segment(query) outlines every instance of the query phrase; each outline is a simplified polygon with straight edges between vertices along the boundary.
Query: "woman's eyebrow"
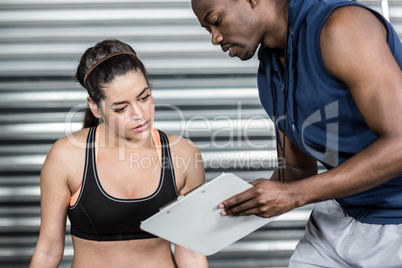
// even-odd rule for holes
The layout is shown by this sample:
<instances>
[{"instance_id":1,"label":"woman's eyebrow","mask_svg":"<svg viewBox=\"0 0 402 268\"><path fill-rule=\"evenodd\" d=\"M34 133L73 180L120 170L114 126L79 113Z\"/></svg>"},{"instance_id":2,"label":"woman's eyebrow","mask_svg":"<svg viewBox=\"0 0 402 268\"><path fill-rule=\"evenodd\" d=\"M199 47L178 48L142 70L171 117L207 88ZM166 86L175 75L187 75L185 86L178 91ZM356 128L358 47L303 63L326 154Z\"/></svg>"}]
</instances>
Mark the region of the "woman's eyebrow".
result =
<instances>
[{"instance_id":1,"label":"woman's eyebrow","mask_svg":"<svg viewBox=\"0 0 402 268\"><path fill-rule=\"evenodd\" d=\"M150 87L147 87L143 89L137 96L137 98L141 96L144 92L148 90Z\"/></svg>"},{"instance_id":2,"label":"woman's eyebrow","mask_svg":"<svg viewBox=\"0 0 402 268\"><path fill-rule=\"evenodd\" d=\"M109 105L109 107L112 107L117 105L126 104L129 102L127 101L121 101L119 102L115 102Z\"/></svg>"},{"instance_id":3,"label":"woman's eyebrow","mask_svg":"<svg viewBox=\"0 0 402 268\"><path fill-rule=\"evenodd\" d=\"M118 102L115 102L109 105L110 108L117 105L126 104L129 102L127 101L122 101ZM147 87L143 89L137 96L137 98L139 97L145 92L149 89L151 88L149 87Z\"/></svg>"}]
</instances>

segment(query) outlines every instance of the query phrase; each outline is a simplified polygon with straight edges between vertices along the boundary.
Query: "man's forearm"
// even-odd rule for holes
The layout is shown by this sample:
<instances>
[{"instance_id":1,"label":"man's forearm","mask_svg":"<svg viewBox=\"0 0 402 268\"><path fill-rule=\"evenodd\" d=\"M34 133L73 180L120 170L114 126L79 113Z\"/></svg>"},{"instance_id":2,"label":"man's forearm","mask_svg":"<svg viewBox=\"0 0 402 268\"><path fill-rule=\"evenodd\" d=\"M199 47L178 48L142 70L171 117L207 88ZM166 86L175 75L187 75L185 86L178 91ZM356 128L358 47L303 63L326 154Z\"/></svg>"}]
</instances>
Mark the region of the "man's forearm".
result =
<instances>
[{"instance_id":1,"label":"man's forearm","mask_svg":"<svg viewBox=\"0 0 402 268\"><path fill-rule=\"evenodd\" d=\"M289 182L301 180L315 175L317 174L317 169L316 167L312 167L305 169L297 168L291 165L285 163L284 166L284 171L285 172L281 171L283 175L284 173L285 182ZM270 179L271 180L275 181L279 181L279 167L274 170L274 171Z\"/></svg>"},{"instance_id":2,"label":"man's forearm","mask_svg":"<svg viewBox=\"0 0 402 268\"><path fill-rule=\"evenodd\" d=\"M311 177L305 180L296 182L293 189L300 198L298 206L326 200L340 198L356 194L375 187L386 182L396 176L402 174L402 143L396 139L386 138L379 138L378 140L353 157L348 160L337 167L330 170Z\"/></svg>"}]
</instances>

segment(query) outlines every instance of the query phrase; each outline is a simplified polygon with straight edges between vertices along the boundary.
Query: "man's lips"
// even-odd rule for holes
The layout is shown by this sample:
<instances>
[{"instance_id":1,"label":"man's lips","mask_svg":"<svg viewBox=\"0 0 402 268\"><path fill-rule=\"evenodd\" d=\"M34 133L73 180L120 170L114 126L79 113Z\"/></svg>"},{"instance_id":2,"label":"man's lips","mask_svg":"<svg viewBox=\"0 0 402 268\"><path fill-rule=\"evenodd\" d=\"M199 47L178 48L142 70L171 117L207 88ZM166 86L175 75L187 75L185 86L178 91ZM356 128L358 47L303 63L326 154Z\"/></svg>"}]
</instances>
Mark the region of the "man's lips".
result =
<instances>
[{"instance_id":1,"label":"man's lips","mask_svg":"<svg viewBox=\"0 0 402 268\"><path fill-rule=\"evenodd\" d=\"M230 44L226 44L221 46L223 51L226 52L231 48L231 45Z\"/></svg>"},{"instance_id":2,"label":"man's lips","mask_svg":"<svg viewBox=\"0 0 402 268\"><path fill-rule=\"evenodd\" d=\"M221 46L223 51L225 52L229 51L229 55L230 57L234 57L234 45L228 44L224 44L226 45Z\"/></svg>"}]
</instances>

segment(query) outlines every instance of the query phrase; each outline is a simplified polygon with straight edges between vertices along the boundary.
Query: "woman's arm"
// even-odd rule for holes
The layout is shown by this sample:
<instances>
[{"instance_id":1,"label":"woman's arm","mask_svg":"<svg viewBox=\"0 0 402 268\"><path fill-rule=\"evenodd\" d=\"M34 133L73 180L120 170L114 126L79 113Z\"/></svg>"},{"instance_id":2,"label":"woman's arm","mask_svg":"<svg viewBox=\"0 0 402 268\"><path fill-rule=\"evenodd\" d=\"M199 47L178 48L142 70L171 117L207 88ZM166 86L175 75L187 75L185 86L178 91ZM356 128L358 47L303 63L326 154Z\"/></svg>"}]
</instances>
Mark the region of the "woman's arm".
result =
<instances>
[{"instance_id":1,"label":"woman's arm","mask_svg":"<svg viewBox=\"0 0 402 268\"><path fill-rule=\"evenodd\" d=\"M176 146L175 151L180 153L180 155L176 155L176 164L180 165L179 169L184 175L184 183L182 188L180 189L179 194L183 195L205 182L205 172L200 151L194 143L186 139L182 139ZM200 254L175 244L175 251L174 255L178 268L208 268L208 263L206 257Z\"/></svg>"},{"instance_id":2,"label":"woman's arm","mask_svg":"<svg viewBox=\"0 0 402 268\"><path fill-rule=\"evenodd\" d=\"M41 194L41 224L39 237L30 266L32 268L58 267L62 259L64 250L65 238L66 220L67 210L71 194L67 182L67 167L64 154L67 140L63 139L58 141L54 144L47 157L42 168L40 180Z\"/></svg>"},{"instance_id":3,"label":"woman's arm","mask_svg":"<svg viewBox=\"0 0 402 268\"><path fill-rule=\"evenodd\" d=\"M175 245L175 252L174 254L175 258L178 268L209 268L208 264L207 259L206 257L200 254L178 245Z\"/></svg>"}]
</instances>

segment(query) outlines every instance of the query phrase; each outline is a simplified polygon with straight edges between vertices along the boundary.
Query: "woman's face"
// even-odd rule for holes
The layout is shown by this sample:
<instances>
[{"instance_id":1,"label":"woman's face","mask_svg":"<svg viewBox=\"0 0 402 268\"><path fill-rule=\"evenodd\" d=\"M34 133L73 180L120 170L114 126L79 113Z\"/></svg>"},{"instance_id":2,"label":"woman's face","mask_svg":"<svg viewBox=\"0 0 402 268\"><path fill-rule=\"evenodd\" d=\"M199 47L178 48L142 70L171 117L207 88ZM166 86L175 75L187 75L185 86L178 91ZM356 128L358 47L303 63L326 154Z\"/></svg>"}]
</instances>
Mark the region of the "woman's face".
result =
<instances>
[{"instance_id":1,"label":"woman's face","mask_svg":"<svg viewBox=\"0 0 402 268\"><path fill-rule=\"evenodd\" d=\"M133 142L146 141L150 136L154 118L154 103L150 88L143 74L139 71L133 71L124 75L116 77L112 82L103 87L105 94L105 99L101 101L100 110L100 115L111 132L110 136L114 132L115 136Z\"/></svg>"}]
</instances>

